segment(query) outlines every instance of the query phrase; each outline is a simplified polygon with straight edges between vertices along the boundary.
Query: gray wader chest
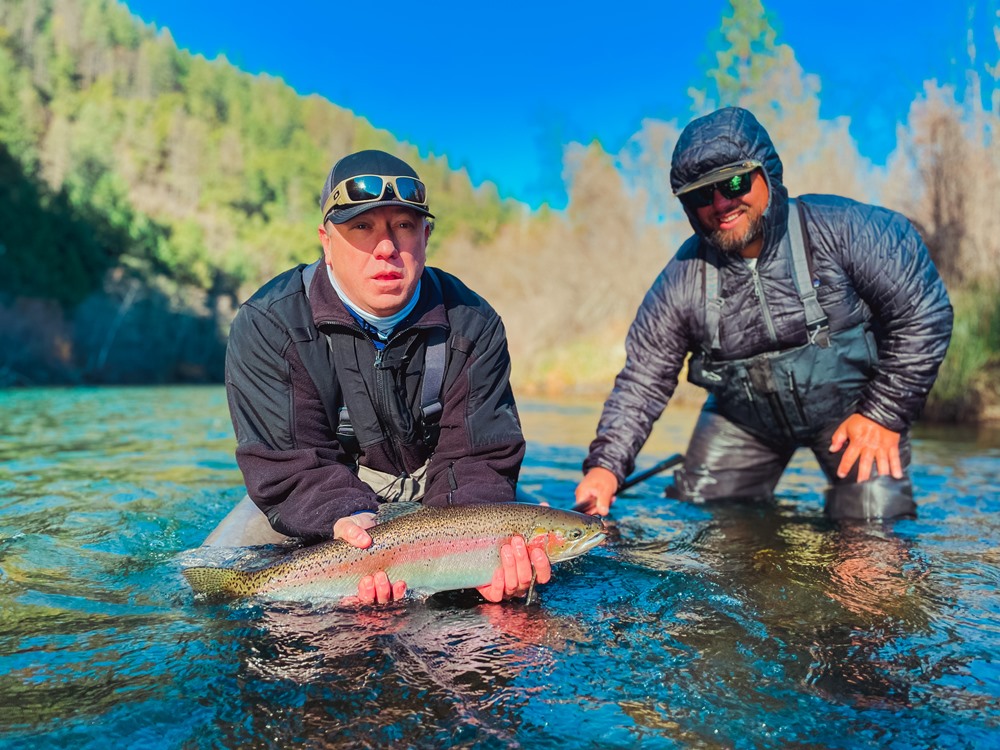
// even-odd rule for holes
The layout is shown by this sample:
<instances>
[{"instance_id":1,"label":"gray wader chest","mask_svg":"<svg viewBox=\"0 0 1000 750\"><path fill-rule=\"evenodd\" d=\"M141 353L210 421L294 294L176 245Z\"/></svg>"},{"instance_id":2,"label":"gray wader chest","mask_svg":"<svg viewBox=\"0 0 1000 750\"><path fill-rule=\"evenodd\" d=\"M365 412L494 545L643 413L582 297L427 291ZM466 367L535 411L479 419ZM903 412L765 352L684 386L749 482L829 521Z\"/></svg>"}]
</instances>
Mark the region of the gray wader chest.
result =
<instances>
[{"instance_id":1,"label":"gray wader chest","mask_svg":"<svg viewBox=\"0 0 1000 750\"><path fill-rule=\"evenodd\" d=\"M804 345L780 351L766 352L750 358L730 360L720 359L720 318L721 306L718 250L704 243L706 340L689 361L688 380L711 393L708 407L767 440L808 442L834 420L841 420L852 412L877 363L877 349L874 337L864 323L838 332L830 332L828 319L818 302L806 253L802 223L797 202L789 201L788 231L783 242L790 243L795 284L804 308L809 341Z\"/></svg>"}]
</instances>

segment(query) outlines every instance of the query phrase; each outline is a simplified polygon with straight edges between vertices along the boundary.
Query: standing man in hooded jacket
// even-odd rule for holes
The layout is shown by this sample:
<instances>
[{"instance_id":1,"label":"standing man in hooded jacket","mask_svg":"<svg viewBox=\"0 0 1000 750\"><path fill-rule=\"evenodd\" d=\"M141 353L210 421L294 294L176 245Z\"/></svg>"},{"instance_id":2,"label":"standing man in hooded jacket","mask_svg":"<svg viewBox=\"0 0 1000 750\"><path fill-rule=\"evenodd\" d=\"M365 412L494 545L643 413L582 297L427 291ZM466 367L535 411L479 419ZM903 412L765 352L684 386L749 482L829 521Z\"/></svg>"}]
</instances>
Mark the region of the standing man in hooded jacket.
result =
<instances>
[{"instance_id":1,"label":"standing man in hooded jacket","mask_svg":"<svg viewBox=\"0 0 1000 750\"><path fill-rule=\"evenodd\" d=\"M606 403L576 491L577 508L606 515L623 480L633 470L635 458L673 393L688 354L688 379L710 391L669 495L687 501L770 498L793 452L800 447L810 447L829 481L825 511L833 519L885 519L916 514L909 475L911 425L923 407L949 344L953 315L947 293L924 244L909 220L896 212L833 195L806 195L791 201L782 182L782 163L765 129L748 110L730 106L693 121L682 131L672 156L671 187L680 200L695 232L660 274L640 306L626 340L627 360Z\"/></svg>"},{"instance_id":2,"label":"standing man in hooded jacket","mask_svg":"<svg viewBox=\"0 0 1000 750\"><path fill-rule=\"evenodd\" d=\"M324 253L318 262L293 268L272 279L242 305L231 327L226 364L227 397L237 440L236 457L249 494L205 541L208 546L236 546L272 543L292 537L312 542L335 537L362 548L372 545L369 529L382 502L417 501L433 506L513 501L525 445L510 383L510 361L502 320L489 304L452 275L426 267L426 248L432 229L425 185L408 163L383 151L365 150L342 157L332 168L322 189L319 237ZM551 574L544 550L528 550L519 536L501 549L501 567L479 593L492 602L526 592L533 581L545 583ZM405 581L391 581L384 572L361 579L359 599L384 604L405 594Z\"/></svg>"}]
</instances>

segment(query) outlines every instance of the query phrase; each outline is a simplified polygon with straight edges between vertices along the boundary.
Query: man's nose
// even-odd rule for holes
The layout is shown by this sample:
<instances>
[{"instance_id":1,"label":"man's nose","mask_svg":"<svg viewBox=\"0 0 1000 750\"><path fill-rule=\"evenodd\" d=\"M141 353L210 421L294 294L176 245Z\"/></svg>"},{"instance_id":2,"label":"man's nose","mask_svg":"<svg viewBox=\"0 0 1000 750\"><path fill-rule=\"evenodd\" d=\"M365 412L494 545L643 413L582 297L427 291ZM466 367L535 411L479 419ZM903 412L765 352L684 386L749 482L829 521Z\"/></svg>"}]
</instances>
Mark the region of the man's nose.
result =
<instances>
[{"instance_id":1,"label":"man's nose","mask_svg":"<svg viewBox=\"0 0 1000 750\"><path fill-rule=\"evenodd\" d=\"M385 231L378 240L374 252L377 257L387 258L393 256L397 251L397 247L393 233L390 231Z\"/></svg>"},{"instance_id":2,"label":"man's nose","mask_svg":"<svg viewBox=\"0 0 1000 750\"><path fill-rule=\"evenodd\" d=\"M724 196L720 190L716 189L713 192L713 207L717 210L721 210L731 208L734 203L739 202L739 198L728 198Z\"/></svg>"}]
</instances>

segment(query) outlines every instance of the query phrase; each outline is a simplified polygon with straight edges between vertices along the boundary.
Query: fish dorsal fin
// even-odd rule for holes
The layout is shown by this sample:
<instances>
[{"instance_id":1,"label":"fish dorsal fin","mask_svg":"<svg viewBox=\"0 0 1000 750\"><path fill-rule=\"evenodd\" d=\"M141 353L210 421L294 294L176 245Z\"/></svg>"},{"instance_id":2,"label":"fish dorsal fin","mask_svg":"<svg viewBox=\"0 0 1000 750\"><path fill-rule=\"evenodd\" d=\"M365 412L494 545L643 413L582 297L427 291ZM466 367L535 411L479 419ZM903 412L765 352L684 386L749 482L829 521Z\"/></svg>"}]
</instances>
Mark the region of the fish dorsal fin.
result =
<instances>
[{"instance_id":1,"label":"fish dorsal fin","mask_svg":"<svg viewBox=\"0 0 1000 750\"><path fill-rule=\"evenodd\" d=\"M424 506L420 502L404 501L381 504L376 514L376 520L378 524L382 524L394 519L422 510Z\"/></svg>"}]
</instances>

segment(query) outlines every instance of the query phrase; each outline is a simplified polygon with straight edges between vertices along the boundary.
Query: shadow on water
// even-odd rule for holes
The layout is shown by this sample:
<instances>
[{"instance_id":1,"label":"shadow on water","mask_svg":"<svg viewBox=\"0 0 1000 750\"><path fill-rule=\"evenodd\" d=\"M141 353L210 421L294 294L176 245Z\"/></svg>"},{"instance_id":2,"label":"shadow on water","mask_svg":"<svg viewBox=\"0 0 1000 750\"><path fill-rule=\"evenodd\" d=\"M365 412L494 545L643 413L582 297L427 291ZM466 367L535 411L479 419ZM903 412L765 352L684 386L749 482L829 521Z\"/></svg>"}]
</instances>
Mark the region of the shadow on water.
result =
<instances>
[{"instance_id":1,"label":"shadow on water","mask_svg":"<svg viewBox=\"0 0 1000 750\"><path fill-rule=\"evenodd\" d=\"M117 389L105 391L39 391L0 395L0 700L0 747L107 747L196 748L234 747L833 748L874 747L957 748L1000 747L1000 672L995 657L1000 630L1000 449L961 434L922 436L914 443L921 518L892 524L833 525L823 518L820 472L806 457L794 458L774 506L693 506L663 499L666 475L644 482L618 499L607 545L558 567L538 606L485 604L472 594L453 593L385 608L246 601L197 603L178 572L181 553L195 546L241 496L221 389ZM529 490L567 508L596 418L596 407L535 403L524 408L530 446L522 480ZM654 444L659 456L684 449L685 424L669 424Z\"/></svg>"},{"instance_id":2,"label":"shadow on water","mask_svg":"<svg viewBox=\"0 0 1000 750\"><path fill-rule=\"evenodd\" d=\"M227 733L219 738L224 746L241 746L265 739L274 746L285 747L320 738L328 746L361 747L417 746L426 747L510 747L519 745L520 713L537 692L560 652L582 635L574 619L552 615L537 607L485 605L458 596L439 596L425 603L412 602L384 610L270 605L239 614L240 627L219 637L221 643L229 639L243 656L220 692L232 696L237 685L246 720L229 723ZM274 697L289 694L297 696L293 707ZM245 627L247 617L254 623L252 628Z\"/></svg>"}]
</instances>

